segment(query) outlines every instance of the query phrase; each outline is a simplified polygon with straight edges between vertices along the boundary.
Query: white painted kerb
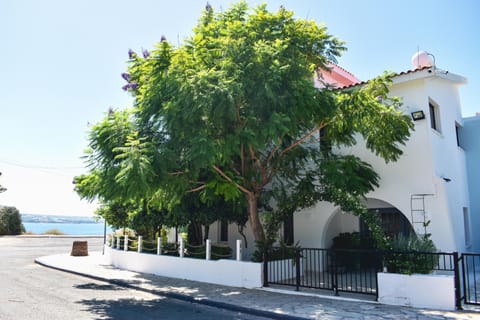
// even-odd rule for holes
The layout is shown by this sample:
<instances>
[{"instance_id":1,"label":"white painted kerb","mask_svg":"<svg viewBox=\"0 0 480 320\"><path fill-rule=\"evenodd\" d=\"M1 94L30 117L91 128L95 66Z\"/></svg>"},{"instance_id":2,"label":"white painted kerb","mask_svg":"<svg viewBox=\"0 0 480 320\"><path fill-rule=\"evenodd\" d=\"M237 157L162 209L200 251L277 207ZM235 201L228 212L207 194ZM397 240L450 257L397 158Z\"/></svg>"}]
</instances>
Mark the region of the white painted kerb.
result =
<instances>
[{"instance_id":1,"label":"white painted kerb","mask_svg":"<svg viewBox=\"0 0 480 320\"><path fill-rule=\"evenodd\" d=\"M232 260L208 260L189 258L184 258L162 255L147 254L128 251L115 250L107 246L105 249L106 256L110 264L118 268L133 271L158 275L167 277L191 280L196 281L237 287L252 288L262 287L262 263L258 263Z\"/></svg>"}]
</instances>

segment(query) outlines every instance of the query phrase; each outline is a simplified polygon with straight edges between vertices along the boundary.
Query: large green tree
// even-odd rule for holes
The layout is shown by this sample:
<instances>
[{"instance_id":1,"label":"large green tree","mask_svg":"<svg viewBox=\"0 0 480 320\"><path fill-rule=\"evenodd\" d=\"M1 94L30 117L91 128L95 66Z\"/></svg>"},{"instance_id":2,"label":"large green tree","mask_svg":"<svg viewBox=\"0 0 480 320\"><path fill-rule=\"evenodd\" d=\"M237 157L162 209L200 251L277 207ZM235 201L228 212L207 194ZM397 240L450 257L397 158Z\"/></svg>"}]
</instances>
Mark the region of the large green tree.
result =
<instances>
[{"instance_id":1,"label":"large green tree","mask_svg":"<svg viewBox=\"0 0 480 320\"><path fill-rule=\"evenodd\" d=\"M76 178L80 193L89 197L144 199L163 207L178 203L189 193L198 192L206 199L217 195L227 200L243 199L254 236L257 241L263 241L265 236L258 209L274 201L281 207L277 214L285 214L320 200L332 201L346 209L356 208L364 195L378 184L378 177L370 166L357 157L334 152L339 146L355 144L361 136L369 149L387 161L397 160L413 126L410 119L399 111L400 101L388 97L389 75L384 76L347 91L315 88L313 79L331 61L335 61L345 48L343 43L328 33L326 28L312 21L294 18L294 14L282 7L277 12L269 12L264 4L250 11L244 1L218 14L208 5L191 36L176 48L163 38L150 53L145 51L142 56L131 51L128 74L123 75L128 82L124 88L134 95L134 108L127 116L125 112L112 112L92 130L89 174Z\"/></svg>"}]
</instances>

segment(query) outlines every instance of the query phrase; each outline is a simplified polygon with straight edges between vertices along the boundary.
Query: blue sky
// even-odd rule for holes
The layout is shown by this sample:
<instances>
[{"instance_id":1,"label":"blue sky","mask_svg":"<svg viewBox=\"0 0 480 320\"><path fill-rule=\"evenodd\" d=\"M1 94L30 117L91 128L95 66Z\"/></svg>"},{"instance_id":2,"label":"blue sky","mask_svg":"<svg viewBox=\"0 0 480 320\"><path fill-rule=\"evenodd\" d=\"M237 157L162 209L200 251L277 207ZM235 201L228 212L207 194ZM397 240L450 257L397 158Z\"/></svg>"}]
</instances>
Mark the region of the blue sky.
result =
<instances>
[{"instance_id":1,"label":"blue sky","mask_svg":"<svg viewBox=\"0 0 480 320\"><path fill-rule=\"evenodd\" d=\"M73 192L72 177L85 171L81 156L87 144L88 125L99 121L110 107L122 108L131 105L131 97L120 89L124 82L119 75L125 71L128 48L135 50L149 49L164 35L172 42L179 43L190 34L206 2L190 0L163 1L153 0L126 1L122 0L41 0L1 0L0 5L0 141L0 184L8 188L7 192L0 194L0 205L14 205L23 213L79 215L92 215L95 206L79 200L78 196ZM480 87L480 44L478 33L480 29L480 0L405 0L401 1L343 0L267 1L270 9L275 10L281 5L295 12L297 16L325 23L330 33L347 42L348 51L338 60L339 64L362 80L367 80L387 70L401 72L411 68L410 58L418 49L428 51L434 55L438 67L468 77L469 83L460 90L464 116L471 116L480 110L480 104L477 100ZM227 9L233 1L209 0L215 10ZM253 6L265 1L248 1Z\"/></svg>"}]
</instances>

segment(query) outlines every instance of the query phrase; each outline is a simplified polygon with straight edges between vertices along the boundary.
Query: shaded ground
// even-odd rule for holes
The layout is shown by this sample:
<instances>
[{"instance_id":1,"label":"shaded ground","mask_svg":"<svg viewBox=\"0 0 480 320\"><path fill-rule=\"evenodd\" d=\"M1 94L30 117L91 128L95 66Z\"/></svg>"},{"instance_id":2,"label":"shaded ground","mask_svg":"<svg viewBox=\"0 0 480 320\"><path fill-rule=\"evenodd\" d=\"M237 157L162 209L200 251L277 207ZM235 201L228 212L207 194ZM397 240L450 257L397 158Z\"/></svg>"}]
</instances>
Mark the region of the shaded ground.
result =
<instances>
[{"instance_id":1,"label":"shaded ground","mask_svg":"<svg viewBox=\"0 0 480 320\"><path fill-rule=\"evenodd\" d=\"M99 251L102 247L103 238L34 237L30 238L22 237L0 237L0 277L1 281L0 298L0 320L17 319L133 319L137 320L146 319L262 319L262 318L191 303L170 299L139 291L120 287L110 284L42 267L34 263L34 258L41 256L62 253L69 253L73 240L88 240L89 251Z\"/></svg>"}]
</instances>

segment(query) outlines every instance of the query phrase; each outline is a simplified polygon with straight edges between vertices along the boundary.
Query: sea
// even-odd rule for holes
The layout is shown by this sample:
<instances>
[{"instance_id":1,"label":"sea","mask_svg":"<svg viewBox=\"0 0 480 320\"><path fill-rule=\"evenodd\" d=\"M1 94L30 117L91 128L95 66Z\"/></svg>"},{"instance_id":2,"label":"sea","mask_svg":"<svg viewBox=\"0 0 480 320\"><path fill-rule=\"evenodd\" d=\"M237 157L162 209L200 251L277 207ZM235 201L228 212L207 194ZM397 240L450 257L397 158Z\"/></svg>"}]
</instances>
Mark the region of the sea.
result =
<instances>
[{"instance_id":1,"label":"sea","mask_svg":"<svg viewBox=\"0 0 480 320\"><path fill-rule=\"evenodd\" d=\"M104 235L104 222L96 223L55 223L33 222L23 222L26 232L31 232L35 234L42 234L48 230L55 229L59 230L66 235ZM112 229L107 225L107 234L112 232Z\"/></svg>"}]
</instances>

